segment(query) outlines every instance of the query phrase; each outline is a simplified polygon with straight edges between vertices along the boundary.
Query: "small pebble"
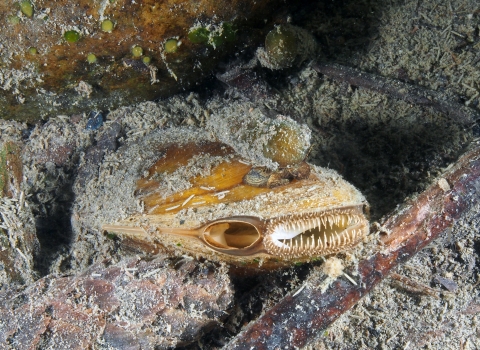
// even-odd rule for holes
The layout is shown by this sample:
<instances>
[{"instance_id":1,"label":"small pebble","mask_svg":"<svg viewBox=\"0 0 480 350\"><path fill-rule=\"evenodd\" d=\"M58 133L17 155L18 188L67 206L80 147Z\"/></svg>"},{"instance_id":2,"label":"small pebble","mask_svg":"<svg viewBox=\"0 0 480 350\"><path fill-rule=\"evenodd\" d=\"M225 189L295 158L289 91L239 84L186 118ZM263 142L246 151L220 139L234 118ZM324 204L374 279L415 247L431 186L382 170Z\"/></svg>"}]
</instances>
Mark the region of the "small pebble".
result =
<instances>
[{"instance_id":1,"label":"small pebble","mask_svg":"<svg viewBox=\"0 0 480 350\"><path fill-rule=\"evenodd\" d=\"M458 285L452 280L439 276L435 276L434 279L434 281L440 284L445 287L448 291L453 292L454 292L458 289Z\"/></svg>"},{"instance_id":2,"label":"small pebble","mask_svg":"<svg viewBox=\"0 0 480 350\"><path fill-rule=\"evenodd\" d=\"M83 116L82 114L73 114L72 116L71 114L70 120L72 123L77 124L82 120Z\"/></svg>"},{"instance_id":3,"label":"small pebble","mask_svg":"<svg viewBox=\"0 0 480 350\"><path fill-rule=\"evenodd\" d=\"M96 130L100 128L103 124L103 116L101 112L97 111L93 111L89 113L89 118L86 125L85 130Z\"/></svg>"}]
</instances>

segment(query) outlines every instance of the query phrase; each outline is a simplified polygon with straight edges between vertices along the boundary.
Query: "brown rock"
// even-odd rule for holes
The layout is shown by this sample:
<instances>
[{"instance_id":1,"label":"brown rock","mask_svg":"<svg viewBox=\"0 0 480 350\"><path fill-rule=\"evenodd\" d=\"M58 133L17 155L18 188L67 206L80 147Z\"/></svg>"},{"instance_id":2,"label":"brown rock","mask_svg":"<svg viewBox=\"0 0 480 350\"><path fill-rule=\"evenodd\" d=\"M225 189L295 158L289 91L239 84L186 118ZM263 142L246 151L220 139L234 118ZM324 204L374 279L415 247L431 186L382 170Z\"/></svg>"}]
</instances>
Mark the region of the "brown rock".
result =
<instances>
[{"instance_id":1,"label":"brown rock","mask_svg":"<svg viewBox=\"0 0 480 350\"><path fill-rule=\"evenodd\" d=\"M233 295L226 267L192 261L171 261L161 256L149 262L133 258L108 267L98 263L77 276L65 277L46 276L19 293L9 291L0 296L0 343L7 344L4 349L33 348L40 345L46 348L84 349L97 347L100 342L104 345L122 349L163 348L190 343L196 340L207 330L220 323L232 301Z\"/></svg>"}]
</instances>

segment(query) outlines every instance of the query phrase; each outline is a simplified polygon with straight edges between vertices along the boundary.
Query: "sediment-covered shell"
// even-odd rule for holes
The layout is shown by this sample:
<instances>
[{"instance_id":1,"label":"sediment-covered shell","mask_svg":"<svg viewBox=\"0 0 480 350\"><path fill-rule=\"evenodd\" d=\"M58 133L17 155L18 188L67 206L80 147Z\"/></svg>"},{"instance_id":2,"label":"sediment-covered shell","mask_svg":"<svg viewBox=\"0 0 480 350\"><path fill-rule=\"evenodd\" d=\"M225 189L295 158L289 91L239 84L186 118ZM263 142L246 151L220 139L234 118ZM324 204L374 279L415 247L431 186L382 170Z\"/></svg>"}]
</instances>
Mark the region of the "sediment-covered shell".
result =
<instances>
[{"instance_id":1,"label":"sediment-covered shell","mask_svg":"<svg viewBox=\"0 0 480 350\"><path fill-rule=\"evenodd\" d=\"M262 66L273 70L291 67L295 65L299 65L309 58L313 57L318 50L316 42L312 35L304 29L290 24L283 24L274 27L266 36L265 41L265 48L258 48L256 54L257 58Z\"/></svg>"},{"instance_id":2,"label":"sediment-covered shell","mask_svg":"<svg viewBox=\"0 0 480 350\"><path fill-rule=\"evenodd\" d=\"M293 261L306 261L315 257L348 249L357 243L368 233L368 223L363 213L366 201L359 191L340 177L335 171L305 164L293 169L278 168L270 173L283 179L274 186L254 186L244 179L256 167L248 159L238 154L229 146L211 139L206 132L181 129L174 129L154 134L121 152L123 160L121 164L112 161L108 171L109 177L101 186L114 194L102 199L103 215L98 223L102 230L114 233L127 242L152 252L159 245L171 250L219 261L224 261L244 265L252 264L281 265Z\"/></svg>"}]
</instances>

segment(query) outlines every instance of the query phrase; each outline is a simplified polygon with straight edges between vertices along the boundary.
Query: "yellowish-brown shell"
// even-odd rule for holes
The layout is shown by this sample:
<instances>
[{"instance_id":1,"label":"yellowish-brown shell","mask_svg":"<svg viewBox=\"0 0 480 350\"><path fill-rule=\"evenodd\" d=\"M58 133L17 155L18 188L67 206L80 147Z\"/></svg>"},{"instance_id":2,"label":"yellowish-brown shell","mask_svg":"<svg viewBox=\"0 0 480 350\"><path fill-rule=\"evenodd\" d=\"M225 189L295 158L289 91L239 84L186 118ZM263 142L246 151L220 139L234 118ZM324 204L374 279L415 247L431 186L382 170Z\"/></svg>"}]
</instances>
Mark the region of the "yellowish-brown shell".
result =
<instances>
[{"instance_id":1,"label":"yellowish-brown shell","mask_svg":"<svg viewBox=\"0 0 480 350\"><path fill-rule=\"evenodd\" d=\"M263 263L267 266L284 265L293 261L307 261L319 256L345 250L359 242L368 232L368 222L363 213L366 203L365 199L358 190L344 180L334 171L310 165L310 172L303 180L292 179L281 185L272 188L252 186L242 180L254 165L225 144L206 140L203 133L201 137L169 142L147 142L148 147L157 147L152 151L157 156L135 181L135 188L129 188L142 210L114 220L110 217L102 223L103 230L114 233L126 241L147 250L155 251L154 247L161 246L171 250L215 260L244 265ZM144 148L138 146L137 153Z\"/></svg>"}]
</instances>

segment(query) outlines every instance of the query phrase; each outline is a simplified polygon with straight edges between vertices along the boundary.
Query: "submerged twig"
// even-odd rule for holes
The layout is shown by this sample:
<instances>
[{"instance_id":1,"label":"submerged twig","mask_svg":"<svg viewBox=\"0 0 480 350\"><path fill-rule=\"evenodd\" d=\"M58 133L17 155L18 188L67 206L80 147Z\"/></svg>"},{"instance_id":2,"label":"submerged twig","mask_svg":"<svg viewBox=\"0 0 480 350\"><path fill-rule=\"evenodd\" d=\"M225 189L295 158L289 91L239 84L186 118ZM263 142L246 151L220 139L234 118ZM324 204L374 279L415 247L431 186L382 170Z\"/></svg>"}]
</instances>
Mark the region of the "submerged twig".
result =
<instances>
[{"instance_id":1,"label":"submerged twig","mask_svg":"<svg viewBox=\"0 0 480 350\"><path fill-rule=\"evenodd\" d=\"M467 152L451 167L444 174L441 183L448 182L449 188L442 186L437 182L433 184L424 192L387 218L382 228L389 234L381 238L383 245L376 254L360 263L358 269L360 284L354 285L342 278L337 279L325 293L314 287L321 284L323 276L313 275L309 283L310 287L295 295L289 295L240 333L229 345L228 349L271 349L278 348L287 349L304 346L317 337L320 330L324 329L354 305L388 274L395 266L406 261L433 240L442 232L449 227L478 201L478 184L480 180L480 145Z\"/></svg>"},{"instance_id":2,"label":"submerged twig","mask_svg":"<svg viewBox=\"0 0 480 350\"><path fill-rule=\"evenodd\" d=\"M378 92L386 94L413 104L432 108L450 117L463 124L475 123L480 117L480 113L473 109L457 102L446 100L444 95L436 91L409 84L393 79L367 73L357 69L332 63L317 63L312 64L312 68L319 73L323 74L332 79Z\"/></svg>"},{"instance_id":3,"label":"submerged twig","mask_svg":"<svg viewBox=\"0 0 480 350\"><path fill-rule=\"evenodd\" d=\"M428 295L437 299L440 299L438 291L433 289L426 285L413 280L405 276L403 276L397 273L391 273L390 276L393 280L398 282L398 286L403 289L412 293Z\"/></svg>"}]
</instances>

